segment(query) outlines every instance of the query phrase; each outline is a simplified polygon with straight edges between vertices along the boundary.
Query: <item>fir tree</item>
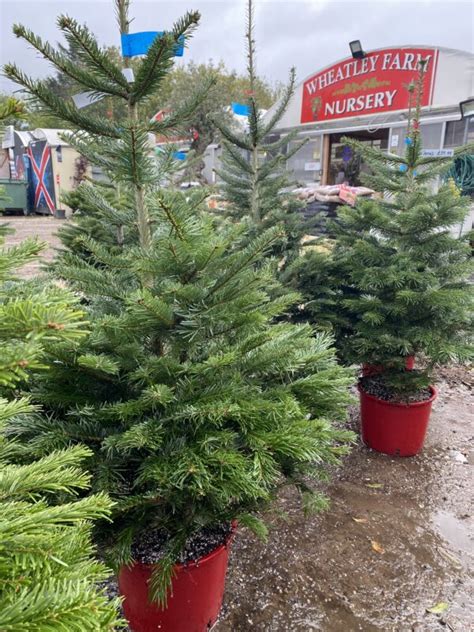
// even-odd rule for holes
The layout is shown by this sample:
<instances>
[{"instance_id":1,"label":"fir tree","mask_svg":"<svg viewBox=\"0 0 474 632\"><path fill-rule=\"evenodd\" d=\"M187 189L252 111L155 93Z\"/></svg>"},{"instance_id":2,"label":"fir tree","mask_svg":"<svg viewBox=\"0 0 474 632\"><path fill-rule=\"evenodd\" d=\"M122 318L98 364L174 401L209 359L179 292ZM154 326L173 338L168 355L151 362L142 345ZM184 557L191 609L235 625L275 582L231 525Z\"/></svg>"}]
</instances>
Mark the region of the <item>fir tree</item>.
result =
<instances>
[{"instance_id":1,"label":"fir tree","mask_svg":"<svg viewBox=\"0 0 474 632\"><path fill-rule=\"evenodd\" d=\"M107 577L106 569L93 559L89 521L108 517L112 504L103 493L80 500L69 499L89 487L90 477L81 470L80 465L92 452L80 446L56 451L36 461L31 461L28 448L6 438L4 432L8 423L21 418L24 424L40 422L39 410L25 398L12 398L13 389L26 380L30 372L45 369L43 348L45 344L67 340L74 341L83 334L82 312L76 308L68 293L57 290L33 291L13 280L13 269L30 261L43 247L32 239L9 249L1 247L6 229L3 225L0 233L0 511L0 630L7 632L76 630L81 631L113 630L118 623L117 614L118 604L111 604L95 583Z\"/></svg>"},{"instance_id":2,"label":"fir tree","mask_svg":"<svg viewBox=\"0 0 474 632\"><path fill-rule=\"evenodd\" d=\"M45 405L49 419L26 423L16 418L9 431L28 442L29 449L40 456L72 443L85 444L95 453L91 462L95 491L107 491L115 501L113 525L106 531L118 564L131 561L131 543L146 531L159 530L168 536L166 551L152 578L152 596L164 602L174 563L189 536L205 527L237 518L261 534L266 530L255 514L285 485L296 485L308 510L325 505L325 500L309 480L322 476L327 466L338 462L352 436L331 422L344 415L350 374L336 363L329 335L313 335L312 327L273 322L298 298L291 294L270 302L268 288L277 284L264 256L283 235L277 226L261 232L239 251L234 248L242 228L221 226L218 230L203 208L204 193L197 191L188 196L160 188L147 142L147 131L175 130L193 105L188 104L161 123L140 120L137 106L157 89L170 68L177 39L188 38L199 17L189 13L170 33L156 40L137 67L133 84L123 83L121 69L102 59L99 46L88 31L67 17L58 20L67 37L73 35L93 73L84 77L85 87L124 94L130 114L120 127L76 111L72 105L56 101L40 83L28 78L12 65L5 72L30 90L49 108L86 130L73 140L90 160L108 168L112 187L123 187L134 199L119 210L95 183L82 184L80 194L102 219L115 216L125 238L121 244L84 235L75 236L88 253L64 252L59 270L62 278L80 293L91 315L91 336L77 349L65 344L49 347L53 369L35 384L34 399ZM27 29L16 27L17 32L59 65L64 62ZM117 0L121 24L127 21L128 2Z\"/></svg>"},{"instance_id":3,"label":"fir tree","mask_svg":"<svg viewBox=\"0 0 474 632\"><path fill-rule=\"evenodd\" d=\"M364 184L382 193L384 197L359 200L354 208L341 207L333 230L336 236L336 246L326 257L309 254L294 267L296 283L307 299L306 315L312 320L333 323L341 354L348 363L363 363L386 366L388 381L398 389L412 391L429 381L433 364L472 358L472 285L468 282L472 261L468 239L458 239L450 233L450 228L462 221L468 212L469 200L461 195L452 181L437 185L438 175L450 167L450 160L423 156L420 129L420 117L424 70L422 62L417 82L412 86L414 107L407 134L405 156L386 154L349 138L344 140L361 155L372 171L364 177ZM404 372L405 360L410 355L421 356L427 363L426 370Z\"/></svg>"},{"instance_id":4,"label":"fir tree","mask_svg":"<svg viewBox=\"0 0 474 632\"><path fill-rule=\"evenodd\" d=\"M95 189L101 192L98 199L89 185L81 183L77 188L63 195L64 202L72 209L74 221L61 226L57 234L64 248L60 249L56 258L49 267L49 271L62 270L62 258L65 253L73 254L87 261L91 261L91 254L86 245L86 238L92 238L107 246L111 252L120 252L124 246L138 243L138 231L134 222L133 209L133 194L124 186L110 184L110 180L106 182L95 182Z\"/></svg>"},{"instance_id":5,"label":"fir tree","mask_svg":"<svg viewBox=\"0 0 474 632\"><path fill-rule=\"evenodd\" d=\"M256 49L254 37L254 16L252 0L248 0L246 40L247 54L247 70L250 89L246 103L248 110L246 131L241 131L234 125L229 125L221 118L215 116L214 121L221 133L223 150L221 165L216 171L222 182L221 188L224 197L230 204L229 214L235 220L244 222L247 226L247 232L250 236L258 234L267 228L281 224L283 231L282 237L274 247L271 254L285 257L287 262L297 255L300 243L305 227L300 213L301 205L293 196L284 192L291 184L286 172L286 163L308 140L295 141L297 132L292 132L272 141L271 136L286 110L295 90L295 69L291 68L289 82L273 111L265 118L262 114L256 94ZM294 146L289 150L292 141Z\"/></svg>"}]
</instances>

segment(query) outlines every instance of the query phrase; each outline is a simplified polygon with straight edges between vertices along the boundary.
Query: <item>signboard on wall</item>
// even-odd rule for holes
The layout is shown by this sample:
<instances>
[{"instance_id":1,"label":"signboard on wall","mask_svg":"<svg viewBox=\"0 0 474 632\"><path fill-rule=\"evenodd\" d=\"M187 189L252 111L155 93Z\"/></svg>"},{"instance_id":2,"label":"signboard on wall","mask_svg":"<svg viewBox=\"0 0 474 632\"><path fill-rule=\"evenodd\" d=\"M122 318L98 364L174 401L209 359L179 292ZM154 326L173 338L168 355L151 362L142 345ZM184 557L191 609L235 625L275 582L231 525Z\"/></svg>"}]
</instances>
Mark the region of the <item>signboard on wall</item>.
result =
<instances>
[{"instance_id":1,"label":"signboard on wall","mask_svg":"<svg viewBox=\"0 0 474 632\"><path fill-rule=\"evenodd\" d=\"M322 122L337 119L408 109L409 101L408 84L417 77L419 59L428 59L422 98L422 106L431 105L438 51L431 48L390 48L369 53L362 59L347 59L324 70L310 78L303 85L301 124L318 121Z\"/></svg>"}]
</instances>

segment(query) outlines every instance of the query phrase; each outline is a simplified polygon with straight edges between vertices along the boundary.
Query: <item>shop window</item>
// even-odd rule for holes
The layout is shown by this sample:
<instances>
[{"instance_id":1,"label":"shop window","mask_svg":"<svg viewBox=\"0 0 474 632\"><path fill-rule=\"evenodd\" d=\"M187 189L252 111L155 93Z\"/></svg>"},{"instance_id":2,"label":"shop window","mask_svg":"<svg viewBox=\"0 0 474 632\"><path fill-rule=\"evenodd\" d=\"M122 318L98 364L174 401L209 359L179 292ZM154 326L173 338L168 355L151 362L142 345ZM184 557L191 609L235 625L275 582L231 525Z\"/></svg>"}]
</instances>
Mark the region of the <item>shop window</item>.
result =
<instances>
[{"instance_id":1,"label":"shop window","mask_svg":"<svg viewBox=\"0 0 474 632\"><path fill-rule=\"evenodd\" d=\"M404 141L406 136L406 128L400 127L392 127L391 132L389 152L399 155L403 155L405 149L405 145Z\"/></svg>"},{"instance_id":2,"label":"shop window","mask_svg":"<svg viewBox=\"0 0 474 632\"><path fill-rule=\"evenodd\" d=\"M321 156L321 138L319 137L309 141L287 161L287 170L291 172L295 181L301 183L320 182ZM299 141L291 141L287 150L291 151Z\"/></svg>"},{"instance_id":3,"label":"shop window","mask_svg":"<svg viewBox=\"0 0 474 632\"><path fill-rule=\"evenodd\" d=\"M439 149L441 145L442 123L436 123L432 124L421 124L420 131L421 129L421 135L422 145L423 149Z\"/></svg>"},{"instance_id":4,"label":"shop window","mask_svg":"<svg viewBox=\"0 0 474 632\"><path fill-rule=\"evenodd\" d=\"M474 142L474 116L468 119L452 121L447 122L444 143L444 148L453 148L458 147L464 144L464 142L469 143ZM467 127L467 138L465 137L466 133L466 125Z\"/></svg>"},{"instance_id":5,"label":"shop window","mask_svg":"<svg viewBox=\"0 0 474 632\"><path fill-rule=\"evenodd\" d=\"M423 149L440 149L441 143L442 131L443 127L442 123L424 124L422 122L420 129ZM397 127L392 128L391 144L390 151L403 157L406 149L405 141L407 133L407 126Z\"/></svg>"},{"instance_id":6,"label":"shop window","mask_svg":"<svg viewBox=\"0 0 474 632\"><path fill-rule=\"evenodd\" d=\"M386 152L388 147L388 142L389 130L385 128L380 128L372 131L366 130L355 131L344 134L332 134L330 145L330 161L327 179L327 184L338 184L347 183L352 186L360 186L362 182L361 177L363 173L367 173L370 169L358 152L354 152L350 146L346 144L344 137L346 135L357 140L365 145Z\"/></svg>"}]
</instances>

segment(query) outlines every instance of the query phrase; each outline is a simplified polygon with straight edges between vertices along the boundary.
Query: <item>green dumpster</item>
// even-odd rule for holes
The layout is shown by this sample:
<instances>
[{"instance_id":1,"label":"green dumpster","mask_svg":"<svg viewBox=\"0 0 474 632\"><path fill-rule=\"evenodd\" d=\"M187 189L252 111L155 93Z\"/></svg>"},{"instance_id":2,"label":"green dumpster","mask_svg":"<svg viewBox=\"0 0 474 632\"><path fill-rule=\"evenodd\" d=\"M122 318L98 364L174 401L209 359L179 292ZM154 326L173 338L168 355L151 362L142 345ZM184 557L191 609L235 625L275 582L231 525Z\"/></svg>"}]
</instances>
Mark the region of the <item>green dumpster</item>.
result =
<instances>
[{"instance_id":1,"label":"green dumpster","mask_svg":"<svg viewBox=\"0 0 474 632\"><path fill-rule=\"evenodd\" d=\"M22 210L26 215L27 211L27 180L20 180L0 179L0 211L9 210Z\"/></svg>"}]
</instances>

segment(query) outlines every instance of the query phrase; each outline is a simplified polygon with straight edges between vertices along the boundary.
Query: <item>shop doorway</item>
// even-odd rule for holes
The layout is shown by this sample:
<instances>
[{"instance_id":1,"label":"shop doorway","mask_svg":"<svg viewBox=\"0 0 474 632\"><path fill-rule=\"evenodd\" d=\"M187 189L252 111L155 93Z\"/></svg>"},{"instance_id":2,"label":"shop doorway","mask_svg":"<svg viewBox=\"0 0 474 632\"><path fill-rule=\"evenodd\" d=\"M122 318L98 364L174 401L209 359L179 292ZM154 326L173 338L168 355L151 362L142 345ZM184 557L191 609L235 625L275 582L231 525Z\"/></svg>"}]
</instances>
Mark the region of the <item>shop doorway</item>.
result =
<instances>
[{"instance_id":1,"label":"shop doorway","mask_svg":"<svg viewBox=\"0 0 474 632\"><path fill-rule=\"evenodd\" d=\"M326 180L326 184L338 184L347 183L351 186L358 186L361 184L360 175L367 167L359 156L355 155L351 148L340 140L345 136L354 138L373 147L379 148L384 151L388 150L389 128L384 129L380 129L372 133L366 130L348 133L334 134L330 134L328 151L329 159L328 170Z\"/></svg>"}]
</instances>

